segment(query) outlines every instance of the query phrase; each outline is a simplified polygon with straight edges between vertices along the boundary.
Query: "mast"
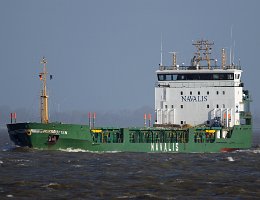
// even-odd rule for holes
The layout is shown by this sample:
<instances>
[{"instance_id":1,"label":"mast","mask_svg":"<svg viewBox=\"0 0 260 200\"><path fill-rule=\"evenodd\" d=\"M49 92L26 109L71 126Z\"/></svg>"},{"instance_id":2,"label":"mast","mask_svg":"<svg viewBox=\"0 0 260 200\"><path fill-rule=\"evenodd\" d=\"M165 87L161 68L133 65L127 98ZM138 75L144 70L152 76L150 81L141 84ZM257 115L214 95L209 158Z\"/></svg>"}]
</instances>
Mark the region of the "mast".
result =
<instances>
[{"instance_id":1,"label":"mast","mask_svg":"<svg viewBox=\"0 0 260 200\"><path fill-rule=\"evenodd\" d=\"M47 88L46 84L47 76L47 71L46 67L47 61L45 57L43 57L41 63L42 65L43 63L43 73L42 71L39 75L41 82L42 80L42 84L41 99L41 123L45 123L45 124L49 122L48 115L48 101Z\"/></svg>"}]
</instances>

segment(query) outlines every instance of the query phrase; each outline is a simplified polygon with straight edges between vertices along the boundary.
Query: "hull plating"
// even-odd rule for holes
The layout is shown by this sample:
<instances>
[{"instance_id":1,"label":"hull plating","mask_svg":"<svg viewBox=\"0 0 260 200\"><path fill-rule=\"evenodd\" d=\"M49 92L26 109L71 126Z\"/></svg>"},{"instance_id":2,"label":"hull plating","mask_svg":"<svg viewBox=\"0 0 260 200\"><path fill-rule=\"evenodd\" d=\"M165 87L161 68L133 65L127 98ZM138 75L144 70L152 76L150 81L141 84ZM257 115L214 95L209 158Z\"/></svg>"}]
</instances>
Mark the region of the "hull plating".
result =
<instances>
[{"instance_id":1,"label":"hull plating","mask_svg":"<svg viewBox=\"0 0 260 200\"><path fill-rule=\"evenodd\" d=\"M32 148L52 150L73 149L80 149L93 152L142 152L165 153L198 152L223 152L241 149L247 149L251 147L252 137L252 129L251 125L245 125L235 126L227 132L229 134L221 134L226 132L220 128L212 129L211 130L198 128L181 129L145 128L141 129L121 128L98 128L91 130L88 126L84 125L49 123L50 124L32 123L20 123L16 124L9 124L7 125L10 138L17 146L27 146Z\"/></svg>"}]
</instances>

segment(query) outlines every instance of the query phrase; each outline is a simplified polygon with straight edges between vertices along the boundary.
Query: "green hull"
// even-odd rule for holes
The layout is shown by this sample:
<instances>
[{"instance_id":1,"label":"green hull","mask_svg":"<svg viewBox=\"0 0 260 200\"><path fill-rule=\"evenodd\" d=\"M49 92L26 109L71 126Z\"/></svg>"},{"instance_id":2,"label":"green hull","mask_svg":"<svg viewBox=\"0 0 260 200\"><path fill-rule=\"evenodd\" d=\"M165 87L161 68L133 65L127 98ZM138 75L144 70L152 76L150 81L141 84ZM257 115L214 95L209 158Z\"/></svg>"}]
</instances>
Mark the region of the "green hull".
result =
<instances>
[{"instance_id":1,"label":"green hull","mask_svg":"<svg viewBox=\"0 0 260 200\"><path fill-rule=\"evenodd\" d=\"M86 125L51 123L46 124L38 123L18 123L14 124L8 124L7 126L10 138L17 146L27 146L32 148L52 150L63 150L70 149L83 150L93 152L163 152L167 153L188 152L217 152L230 151L240 149L247 149L251 147L252 141L252 125L243 125L235 126L231 129L223 129L219 127L194 127L185 129L163 128L157 128L153 127L149 128L99 128L91 129Z\"/></svg>"}]
</instances>

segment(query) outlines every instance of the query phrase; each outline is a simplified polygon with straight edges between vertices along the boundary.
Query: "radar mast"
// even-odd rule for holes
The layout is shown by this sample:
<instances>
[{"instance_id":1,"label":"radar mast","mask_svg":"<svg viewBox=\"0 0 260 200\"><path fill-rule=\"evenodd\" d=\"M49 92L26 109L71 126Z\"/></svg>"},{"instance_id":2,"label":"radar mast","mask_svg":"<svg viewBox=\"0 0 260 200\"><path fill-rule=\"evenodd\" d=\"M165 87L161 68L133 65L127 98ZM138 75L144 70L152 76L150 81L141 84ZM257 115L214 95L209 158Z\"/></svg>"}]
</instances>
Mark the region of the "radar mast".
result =
<instances>
[{"instance_id":1,"label":"radar mast","mask_svg":"<svg viewBox=\"0 0 260 200\"><path fill-rule=\"evenodd\" d=\"M214 42L210 42L207 40L199 40L192 44L197 48L197 52L195 52L195 55L193 59L193 65L200 65L200 61L207 61L208 69L210 69L210 60L214 60L212 59L210 59L211 49L212 49L211 46L214 45Z\"/></svg>"}]
</instances>

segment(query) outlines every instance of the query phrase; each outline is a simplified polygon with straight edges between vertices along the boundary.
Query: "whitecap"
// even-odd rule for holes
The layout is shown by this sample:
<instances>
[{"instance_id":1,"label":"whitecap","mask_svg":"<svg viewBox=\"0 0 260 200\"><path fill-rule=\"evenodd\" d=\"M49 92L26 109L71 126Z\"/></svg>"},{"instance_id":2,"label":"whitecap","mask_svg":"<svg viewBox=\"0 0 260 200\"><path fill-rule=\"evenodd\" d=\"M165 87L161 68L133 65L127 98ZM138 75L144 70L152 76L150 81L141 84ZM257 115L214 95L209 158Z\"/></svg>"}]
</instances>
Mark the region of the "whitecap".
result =
<instances>
[{"instance_id":1,"label":"whitecap","mask_svg":"<svg viewBox=\"0 0 260 200\"><path fill-rule=\"evenodd\" d=\"M3 148L2 151L5 152L11 150L11 147L10 149L6 148Z\"/></svg>"},{"instance_id":2,"label":"whitecap","mask_svg":"<svg viewBox=\"0 0 260 200\"><path fill-rule=\"evenodd\" d=\"M117 199L132 199L137 197L135 195L131 195L127 196L129 195L126 195L122 196L118 196Z\"/></svg>"},{"instance_id":3,"label":"whitecap","mask_svg":"<svg viewBox=\"0 0 260 200\"><path fill-rule=\"evenodd\" d=\"M177 177L176 182L181 183L185 182L183 181L185 180L179 179Z\"/></svg>"},{"instance_id":4,"label":"whitecap","mask_svg":"<svg viewBox=\"0 0 260 200\"><path fill-rule=\"evenodd\" d=\"M21 164L17 164L17 166L29 166L22 163Z\"/></svg>"},{"instance_id":5,"label":"whitecap","mask_svg":"<svg viewBox=\"0 0 260 200\"><path fill-rule=\"evenodd\" d=\"M57 149L60 151L69 152L89 152L87 151L79 148L77 149L69 148L63 149L59 148L61 149Z\"/></svg>"},{"instance_id":6,"label":"whitecap","mask_svg":"<svg viewBox=\"0 0 260 200\"><path fill-rule=\"evenodd\" d=\"M258 154L256 153L260 153L260 149L247 149L245 150L238 150L235 152L243 152L254 153Z\"/></svg>"},{"instance_id":7,"label":"whitecap","mask_svg":"<svg viewBox=\"0 0 260 200\"><path fill-rule=\"evenodd\" d=\"M119 153L123 151L104 151L106 152L102 152L105 153Z\"/></svg>"},{"instance_id":8,"label":"whitecap","mask_svg":"<svg viewBox=\"0 0 260 200\"><path fill-rule=\"evenodd\" d=\"M146 196L149 198L159 199L159 196L153 194L147 193L143 195Z\"/></svg>"},{"instance_id":9,"label":"whitecap","mask_svg":"<svg viewBox=\"0 0 260 200\"><path fill-rule=\"evenodd\" d=\"M231 162L235 161L231 156L226 158L228 159L227 160Z\"/></svg>"},{"instance_id":10,"label":"whitecap","mask_svg":"<svg viewBox=\"0 0 260 200\"><path fill-rule=\"evenodd\" d=\"M30 160L24 159L19 159L15 160L15 162L30 162Z\"/></svg>"},{"instance_id":11,"label":"whitecap","mask_svg":"<svg viewBox=\"0 0 260 200\"><path fill-rule=\"evenodd\" d=\"M73 165L73 167L78 168L82 167L84 165Z\"/></svg>"},{"instance_id":12,"label":"whitecap","mask_svg":"<svg viewBox=\"0 0 260 200\"><path fill-rule=\"evenodd\" d=\"M256 150L251 151L254 153L260 153L260 149L258 149Z\"/></svg>"},{"instance_id":13,"label":"whitecap","mask_svg":"<svg viewBox=\"0 0 260 200\"><path fill-rule=\"evenodd\" d=\"M53 183L54 182L50 182L49 184L41 186L41 187L45 188L54 189L60 187L60 184L59 184L55 182Z\"/></svg>"}]
</instances>

